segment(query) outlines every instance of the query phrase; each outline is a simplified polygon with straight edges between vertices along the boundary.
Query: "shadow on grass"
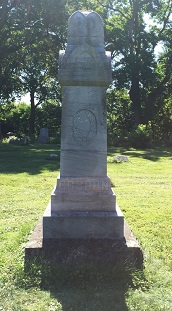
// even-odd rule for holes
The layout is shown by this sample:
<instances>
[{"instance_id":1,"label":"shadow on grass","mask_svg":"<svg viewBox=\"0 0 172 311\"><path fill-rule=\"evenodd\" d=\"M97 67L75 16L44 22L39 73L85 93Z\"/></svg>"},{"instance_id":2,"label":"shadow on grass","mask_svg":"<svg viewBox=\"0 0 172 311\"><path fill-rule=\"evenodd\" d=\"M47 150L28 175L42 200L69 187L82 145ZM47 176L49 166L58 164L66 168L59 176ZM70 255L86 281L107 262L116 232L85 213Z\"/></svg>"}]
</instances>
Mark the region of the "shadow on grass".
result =
<instances>
[{"instance_id":1,"label":"shadow on grass","mask_svg":"<svg viewBox=\"0 0 172 311\"><path fill-rule=\"evenodd\" d=\"M50 292L51 297L61 303L63 311L82 311L129 311L125 300L129 285L131 282L131 275L124 267L118 266L111 268L106 266L96 267L98 266L90 267L78 267L76 266L71 268L67 267L51 269L51 267L48 271L47 266L39 270L39 274L41 270L41 289Z\"/></svg>"},{"instance_id":2,"label":"shadow on grass","mask_svg":"<svg viewBox=\"0 0 172 311\"><path fill-rule=\"evenodd\" d=\"M107 283L96 284L94 283L88 283L83 286L82 284L78 287L73 286L64 289L60 287L60 290L55 291L51 291L51 296L57 299L57 301L61 303L63 311L75 310L76 311L99 311L126 311L128 310L127 306L125 302L125 295L127 290L119 286L115 288L115 285L111 286Z\"/></svg>"},{"instance_id":3,"label":"shadow on grass","mask_svg":"<svg viewBox=\"0 0 172 311\"><path fill-rule=\"evenodd\" d=\"M32 175L39 174L42 170L57 171L59 168L60 159L59 146L55 145L50 145L46 144L46 145L41 144L33 145L23 145L23 146L7 144L2 144L1 142L0 147L0 173L9 174L17 174L25 172ZM50 157L51 154L57 154L57 157L51 158Z\"/></svg>"},{"instance_id":4,"label":"shadow on grass","mask_svg":"<svg viewBox=\"0 0 172 311\"><path fill-rule=\"evenodd\" d=\"M43 170L55 171L59 170L60 166L60 153L59 146L55 145L43 144L28 145L22 146L5 144L0 143L0 173L9 174L16 174L25 172L32 175L39 174ZM144 151L140 150L120 148L108 148L108 156L113 156L117 154L122 154L127 156L143 158L152 161L158 161L162 157L172 157L172 148L162 148L148 149ZM58 156L53 158L49 158L51 154L57 154Z\"/></svg>"},{"instance_id":5,"label":"shadow on grass","mask_svg":"<svg viewBox=\"0 0 172 311\"><path fill-rule=\"evenodd\" d=\"M141 158L155 162L159 160L160 160L161 157L171 157L172 160L172 148L168 147L167 148L163 147L162 148L158 147L157 147L153 149L138 150L130 148L129 149L123 148L118 148L110 147L112 148L108 148L108 156L123 155L128 156Z\"/></svg>"}]
</instances>

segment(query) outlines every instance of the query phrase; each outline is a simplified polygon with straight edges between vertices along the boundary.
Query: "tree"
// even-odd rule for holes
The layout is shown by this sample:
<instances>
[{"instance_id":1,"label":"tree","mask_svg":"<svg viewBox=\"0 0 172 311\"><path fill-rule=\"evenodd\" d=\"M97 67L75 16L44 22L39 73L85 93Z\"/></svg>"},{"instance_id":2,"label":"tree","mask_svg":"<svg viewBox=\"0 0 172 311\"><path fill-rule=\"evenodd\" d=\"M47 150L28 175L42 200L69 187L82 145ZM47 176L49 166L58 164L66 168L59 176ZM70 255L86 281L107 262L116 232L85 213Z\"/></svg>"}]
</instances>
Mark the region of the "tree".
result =
<instances>
[{"instance_id":1,"label":"tree","mask_svg":"<svg viewBox=\"0 0 172 311\"><path fill-rule=\"evenodd\" d=\"M109 10L109 17L106 24L107 32L107 36L106 38L108 45L112 52L113 62L113 85L116 89L127 88L129 92L130 99L132 103L132 109L134 113L136 126L141 123L145 123L152 118L152 114L148 115L149 110L147 109L148 105L152 105L155 104L154 98L161 92L161 87L164 87L169 77L169 70L167 65L166 67L167 71L164 79L160 79L162 83L158 83L159 76L157 73L157 64L158 62L155 53L155 49L159 42L163 41L165 45L166 30L170 27L169 19L172 8L171 1L154 1L150 2L145 0L116 1L107 1L105 5ZM145 14L148 14L158 23L151 27L146 27L145 18ZM161 26L159 27L159 22Z\"/></svg>"},{"instance_id":2,"label":"tree","mask_svg":"<svg viewBox=\"0 0 172 311\"><path fill-rule=\"evenodd\" d=\"M57 138L55 139L60 141L61 125L61 102L58 100L50 100L45 102L41 105L42 116L41 121L39 124L40 125L43 127L48 127L50 137Z\"/></svg>"},{"instance_id":3,"label":"tree","mask_svg":"<svg viewBox=\"0 0 172 311\"><path fill-rule=\"evenodd\" d=\"M126 89L117 90L113 89L109 89L107 95L107 122L108 140L108 144L113 145L113 144L118 145L122 144L120 143L125 143L125 136L126 138L133 125L133 115L131 107L131 102L127 93Z\"/></svg>"},{"instance_id":4,"label":"tree","mask_svg":"<svg viewBox=\"0 0 172 311\"><path fill-rule=\"evenodd\" d=\"M57 80L58 68L58 56L59 50L65 42L65 32L64 21L66 18L65 10L62 1L58 1L52 0L47 3L47 1L40 0L32 3L29 14L26 11L27 19L27 27L24 33L26 42L29 42L22 48L22 60L23 66L20 75L20 80L23 86L23 90L30 93L31 110L29 127L30 131L30 135L34 140L35 130L35 111L38 106L48 99L51 99L59 97L59 89Z\"/></svg>"},{"instance_id":5,"label":"tree","mask_svg":"<svg viewBox=\"0 0 172 311\"><path fill-rule=\"evenodd\" d=\"M21 102L17 104L12 102L8 102L1 106L0 113L1 118L2 134L4 138L8 132L11 132L15 134L15 135L19 137L23 135L24 134L28 135L28 123L30 111L30 107L26 104Z\"/></svg>"},{"instance_id":6,"label":"tree","mask_svg":"<svg viewBox=\"0 0 172 311\"><path fill-rule=\"evenodd\" d=\"M0 46L1 50L0 61L0 93L1 105L3 100L23 92L29 92L31 100L30 135L34 138L36 108L48 100L60 100L60 90L58 84L58 59L59 49L64 47L66 40L66 27L68 17L76 10L95 10L102 16L106 24L105 38L106 42L106 48L112 50L113 80L111 94L120 109L112 109L113 104L108 101L109 111L116 113L115 118L119 123L119 127L123 126L119 115L125 112L124 105L131 109L134 115L134 122L136 126L141 123L147 123L155 118L170 96L171 88L172 56L171 47L172 41L170 17L172 6L172 0L155 0L151 1L145 0L114 0L101 2L101 0L58 0L35 0L2 0L0 4ZM161 41L164 47L164 54L156 56L155 49ZM126 124L132 126L131 119L132 113L128 113L128 119L125 113ZM145 16L149 16L154 23L150 25L146 25ZM114 120L110 113L109 117Z\"/></svg>"},{"instance_id":7,"label":"tree","mask_svg":"<svg viewBox=\"0 0 172 311\"><path fill-rule=\"evenodd\" d=\"M19 2L14 0L9 1L5 0L0 2L0 52L1 50L0 57L0 101L1 101L10 97L16 92L19 91L21 86L18 77L18 71L19 59L17 59L16 54L21 48L22 44L22 31L23 27L21 27L21 20L15 18L16 16L16 12Z\"/></svg>"},{"instance_id":8,"label":"tree","mask_svg":"<svg viewBox=\"0 0 172 311\"><path fill-rule=\"evenodd\" d=\"M48 98L56 98L59 90L57 81L58 63L58 53L60 48L64 46L66 35L66 30L67 14L62 0L57 1L53 0L48 1L44 0L33 1L29 0L18 1L12 0L3 0L0 9L0 26L2 26L0 30L1 47L0 64L0 93L1 101L9 97L26 92L30 92L31 103L30 128L30 135L34 138L35 109L39 105Z\"/></svg>"},{"instance_id":9,"label":"tree","mask_svg":"<svg viewBox=\"0 0 172 311\"><path fill-rule=\"evenodd\" d=\"M6 136L8 132L11 132L18 137L22 137L24 134L29 136L29 119L31 106L22 102L16 103L10 102L12 103L7 103L0 107L0 114L2 122L2 137ZM35 118L36 122L35 127L35 132L38 138L41 127L48 127L50 137L54 138L56 141L60 138L61 120L61 102L57 100L50 100L45 102L36 109L35 114Z\"/></svg>"}]
</instances>

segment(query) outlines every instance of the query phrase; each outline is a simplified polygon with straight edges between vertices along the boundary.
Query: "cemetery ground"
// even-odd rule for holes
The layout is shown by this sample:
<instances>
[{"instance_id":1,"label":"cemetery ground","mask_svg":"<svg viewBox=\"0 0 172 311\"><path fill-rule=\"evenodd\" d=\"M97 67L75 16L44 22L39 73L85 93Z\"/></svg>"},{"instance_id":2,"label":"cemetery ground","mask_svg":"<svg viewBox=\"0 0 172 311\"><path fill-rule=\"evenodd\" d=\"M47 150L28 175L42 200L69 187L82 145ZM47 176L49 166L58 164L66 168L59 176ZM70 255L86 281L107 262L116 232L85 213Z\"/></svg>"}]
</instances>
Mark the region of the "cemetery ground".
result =
<instances>
[{"instance_id":1,"label":"cemetery ground","mask_svg":"<svg viewBox=\"0 0 172 311\"><path fill-rule=\"evenodd\" d=\"M0 144L0 201L1 205L0 214L0 310L7 311L45 311L61 311L82 311L123 311L127 310L136 311L163 311L172 310L172 297L171 293L172 287L172 241L171 237L172 231L172 150L168 147L143 150L112 148L108 148L108 172L117 197L117 201L125 216L126 220L140 243L144 253L144 269L139 271L129 268L115 267L109 275L105 270L96 272L96 267L91 271L80 269L75 269L69 273L66 268L57 270L56 274L43 265L38 266L33 265L28 273L24 271L24 248L30 234L45 209L56 181L59 168L59 157L50 157L50 154L60 154L56 145L31 145L21 146L6 144ZM115 163L113 156L122 154L127 156L130 162Z\"/></svg>"}]
</instances>

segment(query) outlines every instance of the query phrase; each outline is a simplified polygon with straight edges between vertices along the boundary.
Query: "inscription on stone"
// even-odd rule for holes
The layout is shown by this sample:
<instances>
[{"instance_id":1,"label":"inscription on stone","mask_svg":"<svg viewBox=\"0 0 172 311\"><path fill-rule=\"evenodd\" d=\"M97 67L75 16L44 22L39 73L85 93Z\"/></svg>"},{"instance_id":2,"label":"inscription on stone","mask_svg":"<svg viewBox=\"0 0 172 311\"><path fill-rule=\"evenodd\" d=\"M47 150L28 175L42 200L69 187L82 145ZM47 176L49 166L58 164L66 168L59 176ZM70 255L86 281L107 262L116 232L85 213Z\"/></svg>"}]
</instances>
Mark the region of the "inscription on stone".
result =
<instances>
[{"instance_id":1,"label":"inscription on stone","mask_svg":"<svg viewBox=\"0 0 172 311\"><path fill-rule=\"evenodd\" d=\"M86 109L82 109L78 111L77 111L73 118L73 122L72 126L73 136L75 141L80 144L85 145L89 144L94 141L97 134L97 121L95 115L90 111Z\"/></svg>"},{"instance_id":2,"label":"inscription on stone","mask_svg":"<svg viewBox=\"0 0 172 311\"><path fill-rule=\"evenodd\" d=\"M78 181L62 180L64 181L59 181L59 189L66 190L68 189L73 190L97 190L99 191L108 190L111 188L110 185L109 180L105 181L106 180L100 181L88 181L90 180L82 181Z\"/></svg>"}]
</instances>

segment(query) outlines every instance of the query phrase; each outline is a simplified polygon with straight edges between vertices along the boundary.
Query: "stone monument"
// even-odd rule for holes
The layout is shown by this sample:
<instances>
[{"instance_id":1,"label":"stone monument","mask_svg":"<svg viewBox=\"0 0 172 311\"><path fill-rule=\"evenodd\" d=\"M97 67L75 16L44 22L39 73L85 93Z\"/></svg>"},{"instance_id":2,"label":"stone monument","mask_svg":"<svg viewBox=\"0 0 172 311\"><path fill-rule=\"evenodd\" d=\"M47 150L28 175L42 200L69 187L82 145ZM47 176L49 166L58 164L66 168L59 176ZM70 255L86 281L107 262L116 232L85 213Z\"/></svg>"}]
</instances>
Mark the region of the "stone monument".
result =
<instances>
[{"instance_id":1,"label":"stone monument","mask_svg":"<svg viewBox=\"0 0 172 311\"><path fill-rule=\"evenodd\" d=\"M111 56L110 52L105 52L104 43L104 36L103 21L97 13L91 12L81 12L77 11L69 18L68 29L68 37L66 50L60 52L59 71L59 80L62 87L62 117L60 171L56 186L51 196L51 201L43 217L43 235L44 239L73 238L111 238L122 239L124 236L124 218L116 203L116 197L111 188L110 180L107 174L107 136L106 113L106 90L111 81Z\"/></svg>"},{"instance_id":2,"label":"stone monument","mask_svg":"<svg viewBox=\"0 0 172 311\"><path fill-rule=\"evenodd\" d=\"M38 142L43 143L48 143L50 139L49 140L49 135L48 128L41 128L40 130L40 134L38 140Z\"/></svg>"},{"instance_id":3,"label":"stone monument","mask_svg":"<svg viewBox=\"0 0 172 311\"><path fill-rule=\"evenodd\" d=\"M94 257L104 262L111 257L112 262L117 261L121 256L125 260L129 257L142 261L142 254L136 255L140 249L131 231L125 223L123 215L116 202L116 196L111 187L111 183L107 173L107 135L106 112L106 91L112 79L111 74L111 57L110 52L106 52L104 46L104 31L103 20L97 13L77 11L68 20L68 36L66 50L60 52L59 65L59 80L62 87L62 117L61 140L60 169L60 174L41 222L39 222L26 247L26 257L28 258L43 252L45 257L53 257L56 253L58 263L60 251L64 260L64 253L68 252L70 258L74 248L81 246L85 248L85 257L91 256L91 261Z\"/></svg>"}]
</instances>

